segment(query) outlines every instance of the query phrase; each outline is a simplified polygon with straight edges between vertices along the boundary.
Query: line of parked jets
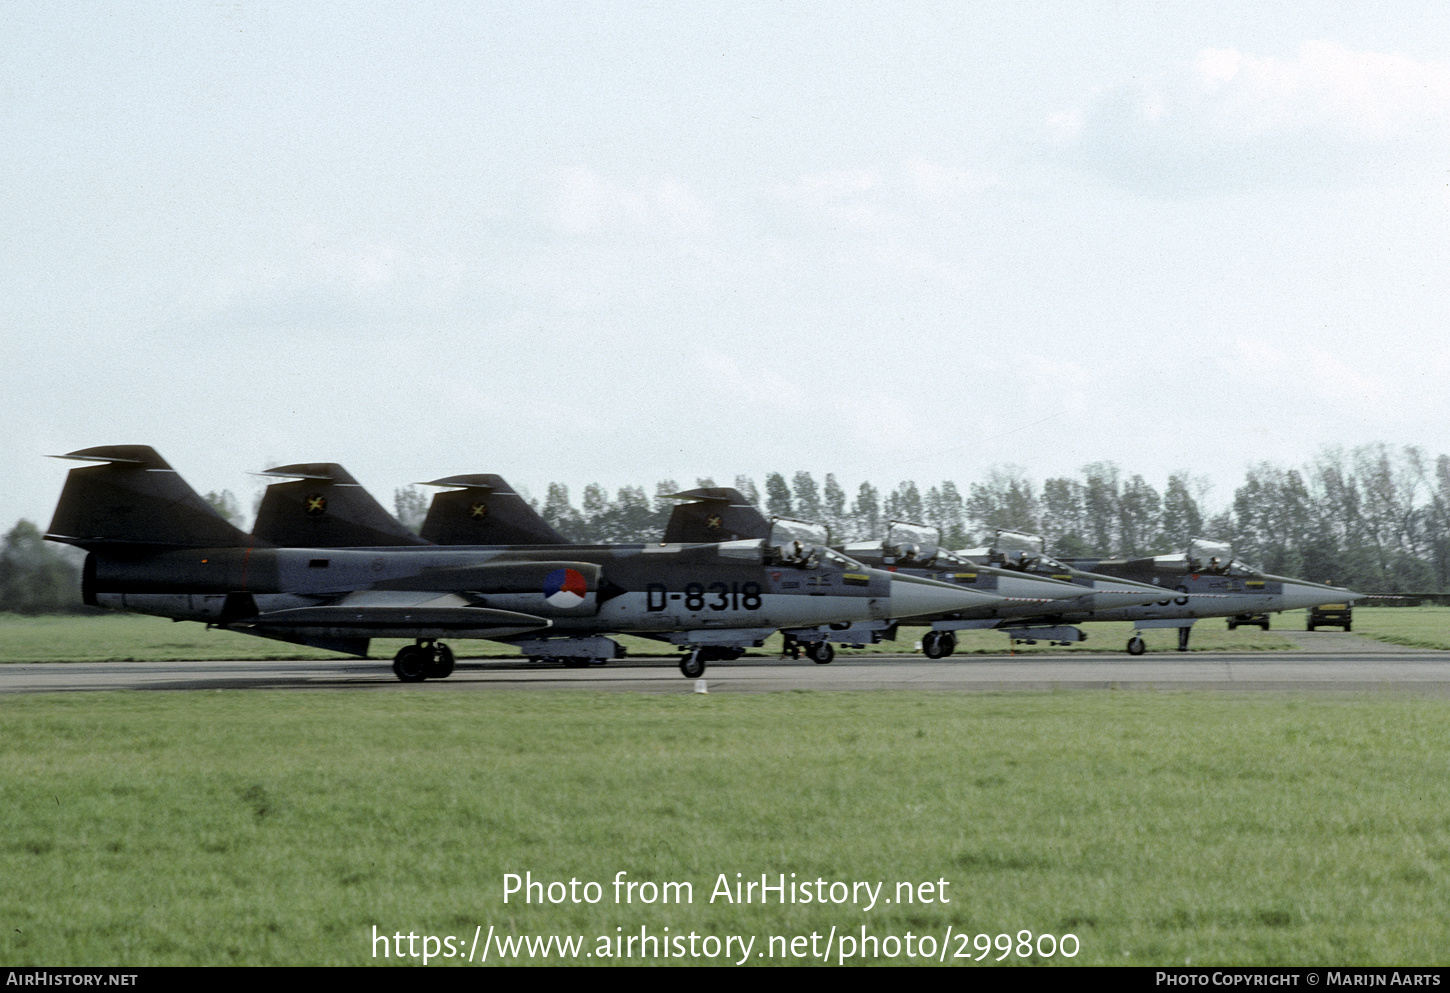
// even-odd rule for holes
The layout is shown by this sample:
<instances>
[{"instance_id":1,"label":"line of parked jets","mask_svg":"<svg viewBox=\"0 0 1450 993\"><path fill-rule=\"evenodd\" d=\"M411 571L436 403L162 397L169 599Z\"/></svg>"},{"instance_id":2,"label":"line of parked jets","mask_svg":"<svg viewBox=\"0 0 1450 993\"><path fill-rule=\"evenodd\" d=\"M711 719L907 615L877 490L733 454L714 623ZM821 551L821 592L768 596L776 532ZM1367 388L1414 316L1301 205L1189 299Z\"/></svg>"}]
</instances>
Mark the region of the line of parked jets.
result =
<instances>
[{"instance_id":1,"label":"line of parked jets","mask_svg":"<svg viewBox=\"0 0 1450 993\"><path fill-rule=\"evenodd\" d=\"M697 679L711 660L734 659L781 631L818 663L831 662L836 644L856 646L893 639L900 621L929 626L921 647L931 659L952 654L959 630L1000 629L1014 641L1069 643L1087 638L1079 623L1109 620L1134 622L1128 653L1143 654L1142 629L1177 627L1181 652L1198 618L1263 613L1352 601L1361 596L1345 589L1265 574L1233 558L1229 546L1197 539L1182 553L1130 560L1057 560L1032 536L1003 530L989 547L958 551L913 542L885 540L837 545L804 542L728 487L684 490L658 543L578 545L567 541L496 474L451 476L424 484L441 488L416 536L385 511L341 466L329 463L288 465L264 471L271 478L250 535L223 518L148 446L102 446L58 457L97 464L70 470L46 538L86 549L82 595L89 605L152 614L365 657L372 637L412 639L395 657L392 670L405 683L450 676L455 656L443 639L486 639L514 645L527 655L576 668L624 656L623 648L609 636L626 632L678 647L682 675Z\"/></svg>"}]
</instances>

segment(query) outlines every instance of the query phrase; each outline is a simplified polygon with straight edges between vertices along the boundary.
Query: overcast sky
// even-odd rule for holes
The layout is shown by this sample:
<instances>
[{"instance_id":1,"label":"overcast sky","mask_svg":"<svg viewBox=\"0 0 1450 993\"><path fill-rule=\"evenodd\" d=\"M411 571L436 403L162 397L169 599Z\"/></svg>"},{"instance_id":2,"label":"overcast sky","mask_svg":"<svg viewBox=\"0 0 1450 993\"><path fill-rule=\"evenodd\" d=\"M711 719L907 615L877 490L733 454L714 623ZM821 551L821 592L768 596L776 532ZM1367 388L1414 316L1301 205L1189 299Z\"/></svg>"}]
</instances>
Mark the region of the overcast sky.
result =
<instances>
[{"instance_id":1,"label":"overcast sky","mask_svg":"<svg viewBox=\"0 0 1450 993\"><path fill-rule=\"evenodd\" d=\"M257 470L292 461L341 461L389 507L394 487L457 472L496 472L539 495L548 482L621 484L809 470L847 484L981 480L992 466L1016 463L1037 481L1107 459L1161 487L1175 469L1211 477L1210 504L1227 503L1250 463L1300 464L1324 446L1384 442L1450 452L1450 9L1440 3L762 4L41 4L4 2L0 49L0 528L23 516L47 524L68 464L43 457L100 444L151 444L199 490L230 488L249 504Z\"/></svg>"}]
</instances>

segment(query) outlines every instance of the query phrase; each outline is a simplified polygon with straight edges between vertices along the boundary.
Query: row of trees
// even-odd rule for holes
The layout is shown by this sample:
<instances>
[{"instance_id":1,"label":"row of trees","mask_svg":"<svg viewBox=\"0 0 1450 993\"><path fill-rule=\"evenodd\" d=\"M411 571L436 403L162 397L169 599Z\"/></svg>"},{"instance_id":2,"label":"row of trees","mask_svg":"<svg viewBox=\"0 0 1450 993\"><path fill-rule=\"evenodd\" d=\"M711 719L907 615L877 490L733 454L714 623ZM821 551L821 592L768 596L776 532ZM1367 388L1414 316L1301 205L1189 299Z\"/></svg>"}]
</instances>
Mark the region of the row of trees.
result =
<instances>
[{"instance_id":1,"label":"row of trees","mask_svg":"<svg viewBox=\"0 0 1450 993\"><path fill-rule=\"evenodd\" d=\"M819 484L811 472L770 473L761 490L751 478L736 477L732 485L768 514L812 520L830 527L833 542L881 539L890 521L915 521L931 528L922 537L956 549L988 544L999 527L1043 535L1050 552L1061 557L1092 556L1136 557L1183 550L1193 537L1207 537L1232 542L1237 556L1270 572L1380 592L1450 592L1450 456L1429 457L1422 449L1375 444L1351 449L1327 449L1301 469L1262 463L1249 469L1228 506L1213 512L1206 505L1210 481L1185 471L1171 474L1160 492L1140 474L1127 474L1110 461L1086 465L1077 476L1050 478L1038 485L1019 467L998 467L963 491L951 480L924 487L908 480L887 491L867 481L849 495L831 472ZM650 496L642 486L623 486L614 498L600 485L586 486L580 506L575 506L564 483L550 483L539 511L564 535L581 542L645 541L657 539L675 502L666 498L680 489L675 480L663 480ZM714 479L697 479L696 486L715 486Z\"/></svg>"},{"instance_id":2,"label":"row of trees","mask_svg":"<svg viewBox=\"0 0 1450 993\"><path fill-rule=\"evenodd\" d=\"M891 520L917 522L933 529L918 537L959 549L988 543L998 527L1042 534L1053 555L1137 556L1183 550L1198 535L1232 542L1237 556L1275 573L1341 584L1372 592L1450 592L1450 455L1432 458L1419 448L1378 445L1326 450L1306 466L1292 469L1265 463L1250 468L1228 507L1211 514L1205 508L1208 480L1182 472L1171 475L1161 493L1137 473L1130 476L1108 461L1085 466L1077 476L1050 478L1038 485L1019 467L1000 467L962 492L951 480L923 488L908 480L887 491L867 481L849 495L831 472L819 484L811 472L770 473L760 489L752 479L739 476L729 483L768 514L811 520L829 526L833 542L880 539ZM623 486L612 495L600 485L587 485L576 507L565 484L551 482L536 508L560 532L576 542L657 541L676 501L666 498L682 489L675 480L663 480L650 492L641 486ZM0 550L0 611L30 614L79 609L79 565L74 552L45 542L34 524L22 520L5 535ZM411 487L394 492L398 519L416 529L427 510L426 495ZM206 497L225 516L244 527L236 498L226 492ZM695 486L716 486L712 479L696 479Z\"/></svg>"},{"instance_id":3,"label":"row of trees","mask_svg":"<svg viewBox=\"0 0 1450 993\"><path fill-rule=\"evenodd\" d=\"M739 475L731 484L768 515L816 522L830 529L833 543L881 534L892 520L918 522L940 529L946 543L957 547L968 539L963 497L949 480L922 493L915 482L907 481L885 494L869 483L864 483L850 500L833 473L825 476L823 486L809 472L799 471L789 480L777 472L766 477L764 496L753 480ZM677 501L668 498L682 488L673 479L657 482L652 499L643 487L623 486L614 500L601 485L586 486L580 508L573 507L566 485L551 482L539 512L561 533L580 542L622 542L658 540ZM716 481L703 477L693 484L698 487L715 487Z\"/></svg>"},{"instance_id":4,"label":"row of trees","mask_svg":"<svg viewBox=\"0 0 1450 993\"><path fill-rule=\"evenodd\" d=\"M1126 479L1113 463L1086 466L1081 477L1048 479L1040 489L1017 467L993 469L986 481L969 485L966 495L950 479L924 488L909 479L886 491L866 481L850 497L831 472L819 484L809 471L768 474L762 491L749 477L737 476L732 485L769 515L813 521L830 528L832 542L880 539L892 522L908 522L901 533L912 533L912 524L924 526L918 536L956 549L989 542L998 527L1044 534L1056 555L1120 554L1137 555L1184 546L1190 538L1202 535L1206 520L1199 506L1206 483L1183 474L1172 476L1162 497L1139 474ZM576 508L564 483L549 483L545 501L533 503L549 523L574 541L589 542L657 540L676 502L668 497L681 489L673 479L655 485L653 498L640 486L622 486L614 499L597 483L585 488L581 505ZM422 499L411 488L395 493L400 520L421 519ZM713 479L696 479L696 487L716 486Z\"/></svg>"}]
</instances>

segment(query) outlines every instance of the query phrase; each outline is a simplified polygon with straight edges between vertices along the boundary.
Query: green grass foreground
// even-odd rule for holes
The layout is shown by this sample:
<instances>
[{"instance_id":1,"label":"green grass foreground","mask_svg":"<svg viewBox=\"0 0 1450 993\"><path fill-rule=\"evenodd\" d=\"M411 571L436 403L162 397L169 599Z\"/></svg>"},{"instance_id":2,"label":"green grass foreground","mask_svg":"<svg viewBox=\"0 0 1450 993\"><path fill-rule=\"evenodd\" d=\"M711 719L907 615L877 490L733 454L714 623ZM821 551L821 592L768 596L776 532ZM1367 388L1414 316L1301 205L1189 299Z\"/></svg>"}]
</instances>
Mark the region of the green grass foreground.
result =
<instances>
[{"instance_id":1,"label":"green grass foreground","mask_svg":"<svg viewBox=\"0 0 1450 993\"><path fill-rule=\"evenodd\" d=\"M1450 958L1450 701L1411 698L1127 693L646 695L416 692L400 686L393 691L62 694L0 697L0 964L371 964L371 929L473 938L475 925L513 934L605 935L635 932L755 935L761 951L770 936L867 930L873 934L1076 933L1080 964L1433 964ZM877 882L949 880L950 905L736 906L708 900L718 874ZM530 871L540 879L608 882L622 869L634 880L693 882L693 904L615 906L609 885L599 905L502 903L503 874Z\"/></svg>"},{"instance_id":2,"label":"green grass foreground","mask_svg":"<svg viewBox=\"0 0 1450 993\"><path fill-rule=\"evenodd\" d=\"M1450 650L1450 606L1425 605L1414 607L1391 607L1355 608L1352 621L1353 632L1381 641L1414 647ZM1303 629L1302 619L1298 629Z\"/></svg>"}]
</instances>

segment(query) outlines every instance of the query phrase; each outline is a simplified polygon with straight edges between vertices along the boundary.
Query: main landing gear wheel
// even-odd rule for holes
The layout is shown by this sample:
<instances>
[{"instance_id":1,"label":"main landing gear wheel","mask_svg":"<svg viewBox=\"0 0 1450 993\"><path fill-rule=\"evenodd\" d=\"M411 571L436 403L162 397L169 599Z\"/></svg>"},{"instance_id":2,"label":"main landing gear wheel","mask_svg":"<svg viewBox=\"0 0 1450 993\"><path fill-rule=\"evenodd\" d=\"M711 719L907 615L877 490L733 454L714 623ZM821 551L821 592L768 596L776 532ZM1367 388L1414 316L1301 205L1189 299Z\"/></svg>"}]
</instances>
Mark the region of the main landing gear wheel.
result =
<instances>
[{"instance_id":1,"label":"main landing gear wheel","mask_svg":"<svg viewBox=\"0 0 1450 993\"><path fill-rule=\"evenodd\" d=\"M704 673L706 666L702 650L696 649L683 656L680 661L679 666L683 676L693 679L701 677Z\"/></svg>"},{"instance_id":2,"label":"main landing gear wheel","mask_svg":"<svg viewBox=\"0 0 1450 993\"><path fill-rule=\"evenodd\" d=\"M956 637L949 631L929 631L923 637L922 646L923 654L929 659L938 659L951 655L956 647Z\"/></svg>"},{"instance_id":3,"label":"main landing gear wheel","mask_svg":"<svg viewBox=\"0 0 1450 993\"><path fill-rule=\"evenodd\" d=\"M818 664L828 664L833 661L835 652L831 642L824 641L810 644L807 648L807 654Z\"/></svg>"},{"instance_id":4,"label":"main landing gear wheel","mask_svg":"<svg viewBox=\"0 0 1450 993\"><path fill-rule=\"evenodd\" d=\"M592 660L586 657L564 657L560 660L566 668L576 669L579 668L588 668L591 664Z\"/></svg>"},{"instance_id":5,"label":"main landing gear wheel","mask_svg":"<svg viewBox=\"0 0 1450 993\"><path fill-rule=\"evenodd\" d=\"M393 670L400 681L407 682L420 682L427 678L432 661L432 652L418 645L410 645L401 649L394 658Z\"/></svg>"},{"instance_id":6,"label":"main landing gear wheel","mask_svg":"<svg viewBox=\"0 0 1450 993\"><path fill-rule=\"evenodd\" d=\"M446 678L451 675L455 667L455 659L454 654L448 646L442 643L435 643L433 647L431 657L425 671L426 678L441 679ZM427 651L427 647L421 646L423 650Z\"/></svg>"},{"instance_id":7,"label":"main landing gear wheel","mask_svg":"<svg viewBox=\"0 0 1450 993\"><path fill-rule=\"evenodd\" d=\"M1138 656L1143 655L1146 649L1144 641L1139 635L1135 635L1127 642L1127 651L1129 655Z\"/></svg>"}]
</instances>

